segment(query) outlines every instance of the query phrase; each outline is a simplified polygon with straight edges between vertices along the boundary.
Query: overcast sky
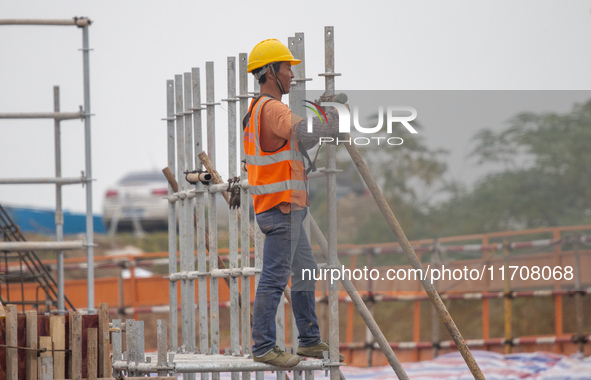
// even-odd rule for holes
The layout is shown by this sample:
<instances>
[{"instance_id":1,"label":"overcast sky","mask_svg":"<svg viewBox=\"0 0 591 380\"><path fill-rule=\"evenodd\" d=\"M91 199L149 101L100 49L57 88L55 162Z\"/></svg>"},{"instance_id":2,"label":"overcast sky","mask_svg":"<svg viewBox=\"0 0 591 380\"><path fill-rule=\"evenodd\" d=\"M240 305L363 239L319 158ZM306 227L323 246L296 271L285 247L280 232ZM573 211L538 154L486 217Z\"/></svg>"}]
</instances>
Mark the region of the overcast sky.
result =
<instances>
[{"instance_id":1,"label":"overcast sky","mask_svg":"<svg viewBox=\"0 0 591 380\"><path fill-rule=\"evenodd\" d=\"M94 213L101 213L102 198L106 188L129 170L162 169L166 164L165 89L166 80L197 67L204 69L206 61L215 61L216 101L226 97L226 58L250 51L261 39L278 38L287 44L287 38L297 32L306 33L306 75L314 79L309 88L322 90L324 81L316 75L324 70L324 26L334 25L336 71L343 74L336 81L337 89L356 90L591 90L591 1L331 1L267 2L245 1L157 1L153 0L97 1L26 0L0 3L0 18L29 18L66 19L75 16L88 16L93 22L90 31L91 62L92 151L94 186ZM83 102L82 83L82 32L74 27L0 26L0 112L48 112L53 110L53 85L61 86L61 111L76 111ZM53 122L49 120L25 121L0 120L0 178L54 176L53 149ZM63 176L78 176L84 168L84 146L83 123L79 121L62 122ZM51 207L55 204L54 186L18 186L0 185L0 204ZM446 140L428 129L422 132L430 145L451 148L461 162L469 138L475 131L459 126L445 131ZM85 192L78 185L66 187L64 198L64 208L83 212ZM453 165L449 174L460 180L470 180L476 168L468 175L465 163L461 169ZM569 110L570 101L555 110L562 112ZM223 113L224 102L217 113Z\"/></svg>"}]
</instances>

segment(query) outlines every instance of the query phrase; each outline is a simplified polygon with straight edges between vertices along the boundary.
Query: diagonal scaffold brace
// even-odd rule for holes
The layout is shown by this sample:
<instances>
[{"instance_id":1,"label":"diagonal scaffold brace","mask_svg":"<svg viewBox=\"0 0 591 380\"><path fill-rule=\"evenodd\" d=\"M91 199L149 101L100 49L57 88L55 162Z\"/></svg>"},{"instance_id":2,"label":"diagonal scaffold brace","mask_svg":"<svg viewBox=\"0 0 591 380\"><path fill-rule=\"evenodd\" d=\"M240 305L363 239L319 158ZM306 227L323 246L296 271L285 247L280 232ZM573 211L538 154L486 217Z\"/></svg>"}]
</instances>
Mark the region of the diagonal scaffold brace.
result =
<instances>
[{"instance_id":1,"label":"diagonal scaffold brace","mask_svg":"<svg viewBox=\"0 0 591 380\"><path fill-rule=\"evenodd\" d=\"M423 272L424 268L385 198L374 179L370 171L355 145L351 144L344 144L349 154L372 195L378 207L382 213L406 256L413 268ZM426 276L421 276L421 283L445 326L460 352L475 379L481 380L485 378L481 370L470 351L468 346L435 288ZM350 139L347 134L346 139Z\"/></svg>"}]
</instances>

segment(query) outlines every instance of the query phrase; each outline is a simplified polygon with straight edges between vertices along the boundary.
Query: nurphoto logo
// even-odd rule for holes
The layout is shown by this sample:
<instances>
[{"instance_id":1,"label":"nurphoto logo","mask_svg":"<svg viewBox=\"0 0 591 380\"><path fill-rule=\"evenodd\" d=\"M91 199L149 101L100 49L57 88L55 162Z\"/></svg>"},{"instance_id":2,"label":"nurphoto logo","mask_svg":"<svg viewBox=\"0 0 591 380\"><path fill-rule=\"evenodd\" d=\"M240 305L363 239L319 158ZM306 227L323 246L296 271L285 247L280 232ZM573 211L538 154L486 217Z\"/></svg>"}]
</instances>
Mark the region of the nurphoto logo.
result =
<instances>
[{"instance_id":1,"label":"nurphoto logo","mask_svg":"<svg viewBox=\"0 0 591 380\"><path fill-rule=\"evenodd\" d=\"M415 134L419 132L409 123L417 118L417 111L414 107L406 106L379 106L377 114L377 124L374 126L362 126L359 120L359 106L352 106L350 110L346 105L339 102L321 102L318 104L307 100L303 101L310 104L314 107L306 105L303 106L312 112L307 113L307 128L308 132L313 132L313 118L318 117L322 123L328 122L326 115L321 107L333 107L339 112L339 133L343 134L347 134L351 133L351 124L357 132L367 135L376 134L382 131L385 123L387 134L392 134L395 124L401 124L409 133ZM374 136L358 136L358 137L342 139L330 137L319 137L319 144L332 143L338 145L342 143L358 145L368 145L374 143L378 145L385 143L389 145L402 145L404 140L400 137ZM352 112L353 120L351 120L351 114Z\"/></svg>"}]
</instances>

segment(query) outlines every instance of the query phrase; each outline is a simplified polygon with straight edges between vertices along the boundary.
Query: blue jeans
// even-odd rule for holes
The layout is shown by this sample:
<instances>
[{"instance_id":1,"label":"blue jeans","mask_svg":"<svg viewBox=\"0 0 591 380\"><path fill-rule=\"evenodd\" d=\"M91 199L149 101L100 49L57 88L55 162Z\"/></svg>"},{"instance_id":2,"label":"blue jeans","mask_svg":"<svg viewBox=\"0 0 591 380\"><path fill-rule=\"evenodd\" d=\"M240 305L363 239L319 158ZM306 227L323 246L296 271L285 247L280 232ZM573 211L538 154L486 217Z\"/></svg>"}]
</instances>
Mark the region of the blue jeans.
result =
<instances>
[{"instance_id":1,"label":"blue jeans","mask_svg":"<svg viewBox=\"0 0 591 380\"><path fill-rule=\"evenodd\" d=\"M313 346L320 343L320 337L317 318L315 310L315 281L312 276L307 274L302 279L302 269L309 269L313 272L317 271L317 265L308 239L303 228L302 223L307 213L307 209L293 211L288 214L283 214L277 207L256 215L257 221L262 231L266 235L263 253L263 267L255 297L253 313L253 326L252 335L254 343L252 349L255 356L263 355L276 346L276 327L275 318L280 300L291 275L292 283L292 307L298 331L299 345L303 347Z\"/></svg>"}]
</instances>

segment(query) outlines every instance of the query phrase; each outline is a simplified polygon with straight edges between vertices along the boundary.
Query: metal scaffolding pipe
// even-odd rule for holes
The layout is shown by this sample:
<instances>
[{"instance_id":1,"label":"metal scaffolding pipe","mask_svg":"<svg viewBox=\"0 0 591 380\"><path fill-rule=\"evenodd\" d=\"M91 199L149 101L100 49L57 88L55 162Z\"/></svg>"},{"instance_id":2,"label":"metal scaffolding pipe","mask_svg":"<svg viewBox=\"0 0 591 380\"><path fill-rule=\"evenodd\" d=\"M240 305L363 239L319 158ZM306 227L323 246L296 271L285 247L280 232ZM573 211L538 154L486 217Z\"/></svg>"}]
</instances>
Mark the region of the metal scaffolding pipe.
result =
<instances>
[{"instance_id":1,"label":"metal scaffolding pipe","mask_svg":"<svg viewBox=\"0 0 591 380\"><path fill-rule=\"evenodd\" d=\"M214 168L216 164L215 145L215 104L214 69L214 62L210 61L206 63L206 102L207 134L207 152ZM215 355L220 353L220 330L219 307L219 283L218 279L210 278L210 317L209 321L210 325L210 353ZM218 236L216 194L209 194L208 224L209 228L209 250L210 270L218 269ZM219 374L213 374L211 378L215 380L219 379Z\"/></svg>"},{"instance_id":2,"label":"metal scaffolding pipe","mask_svg":"<svg viewBox=\"0 0 591 380\"><path fill-rule=\"evenodd\" d=\"M49 26L69 26L86 27L91 25L92 21L87 18L81 18L75 17L71 19L57 19L53 20L37 19L0 19L0 25L26 25Z\"/></svg>"},{"instance_id":3,"label":"metal scaffolding pipe","mask_svg":"<svg viewBox=\"0 0 591 380\"><path fill-rule=\"evenodd\" d=\"M176 170L176 154L175 145L176 141L175 132L174 103L174 80L166 80L167 115L166 119L167 125L167 152L168 164L167 169L173 174ZM176 232L177 228L176 207L174 203L169 202L168 209L168 265L170 273L177 271L177 245ZM178 347L178 339L177 286L176 282L171 281L169 284L169 321L170 350L174 352ZM178 186L173 186L173 182L168 181L168 193L178 192Z\"/></svg>"},{"instance_id":4,"label":"metal scaffolding pipe","mask_svg":"<svg viewBox=\"0 0 591 380\"><path fill-rule=\"evenodd\" d=\"M355 145L349 144L344 144L358 170L381 211L408 259L414 269L424 271L423 267L385 198L381 192L370 171ZM480 368L471 353L468 346L440 297L438 293L430 282L430 279L420 279L423 286L452 338L456 344L461 354L475 379L485 379Z\"/></svg>"},{"instance_id":5,"label":"metal scaffolding pipe","mask_svg":"<svg viewBox=\"0 0 591 380\"><path fill-rule=\"evenodd\" d=\"M336 267L338 263L337 252L337 209L336 186L336 146L327 145L327 175L326 179L327 187L327 218L328 222L327 259L328 266ZM338 283L331 281L329 284L328 304L329 310L329 356L332 363L339 363L339 313L338 290ZM334 27L325 27L325 72L334 73ZM332 95L335 91L335 85L334 76L330 75L325 77L325 95ZM340 372L337 367L330 370L330 380L340 380Z\"/></svg>"},{"instance_id":6,"label":"metal scaffolding pipe","mask_svg":"<svg viewBox=\"0 0 591 380\"><path fill-rule=\"evenodd\" d=\"M63 250L57 251L57 271L58 293L57 306L59 314L65 314L64 303L64 254ZM64 221L62 207L62 185L56 182L56 210L55 214L56 236L56 240L59 242L63 241L63 227ZM55 172L56 179L61 179L61 121L58 119L54 119L54 136ZM58 86L54 86L54 110L56 113L60 111L59 88Z\"/></svg>"},{"instance_id":7,"label":"metal scaffolding pipe","mask_svg":"<svg viewBox=\"0 0 591 380\"><path fill-rule=\"evenodd\" d=\"M197 195L195 211L196 222L197 258L197 270L203 272L207 270L207 254L206 243L205 220L205 194L203 190L204 185L199 182L196 186ZM192 107L194 114L193 120L194 136L194 153L198 152L202 147L203 139L203 134L201 98L201 80L199 68L192 68ZM204 354L209 352L208 312L207 303L207 278L202 276L198 278L199 320L199 334L198 332L199 353ZM194 160L195 169L200 170L203 168L201 162L195 155Z\"/></svg>"},{"instance_id":8,"label":"metal scaffolding pipe","mask_svg":"<svg viewBox=\"0 0 591 380\"><path fill-rule=\"evenodd\" d=\"M50 119L61 120L82 119L84 116L84 112L81 110L77 112L32 112L10 113L0 113L0 119Z\"/></svg>"},{"instance_id":9,"label":"metal scaffolding pipe","mask_svg":"<svg viewBox=\"0 0 591 380\"><path fill-rule=\"evenodd\" d=\"M242 348L242 354L251 354L250 338L251 334L250 288L250 281L241 281L241 304L246 306L241 308ZM240 115L246 115L248 108L248 88L247 65L247 53L239 53L239 60L238 74L239 82L239 99ZM251 266L250 253L250 217L240 218L241 230L240 244L241 250L241 267L244 269ZM250 216L250 203L251 197L246 187L242 187L242 182L246 182L247 173L243 165L241 165L240 176L243 179L240 184L241 188L240 196L241 202L240 212L246 216ZM240 161L245 160L244 144L239 143L240 151ZM243 379L250 379L250 373L243 373Z\"/></svg>"},{"instance_id":10,"label":"metal scaffolding pipe","mask_svg":"<svg viewBox=\"0 0 591 380\"><path fill-rule=\"evenodd\" d=\"M229 155L228 168L228 179L234 178L237 174L237 126L236 103L239 100L236 97L236 57L227 57L227 99L228 129L228 151ZM229 280L230 296L230 353L235 354L240 354L240 301L238 277L230 276ZM238 224L238 209L231 207L229 211L229 270L226 272L237 272L242 273L242 269L238 268L238 241L239 237ZM233 374L232 378L238 380L238 374ZM244 309L249 306L243 305Z\"/></svg>"},{"instance_id":11,"label":"metal scaffolding pipe","mask_svg":"<svg viewBox=\"0 0 591 380\"><path fill-rule=\"evenodd\" d=\"M58 185L79 184L89 182L85 177L57 177L55 178L6 178L0 179L0 185L5 184L13 185L22 184L54 184Z\"/></svg>"},{"instance_id":12,"label":"metal scaffolding pipe","mask_svg":"<svg viewBox=\"0 0 591 380\"><path fill-rule=\"evenodd\" d=\"M185 72L182 76L182 96L182 100L179 106L183 111L183 123L181 124L183 136L182 143L177 153L178 157L185 156L182 161L183 171L193 171L193 126L192 99L192 81L190 72ZM195 282L190 278L186 280L181 280L181 292L182 312L181 319L182 325L183 345L187 351L194 352L196 347L195 300ZM195 267L194 251L195 253L193 219L194 210L194 201L192 198L181 201L181 206L186 213L181 213L181 234L179 242L180 246L180 266L181 270L193 271ZM191 186L180 172L178 181L181 189L188 190ZM189 376L191 380L195 376ZM179 167L181 162L179 159Z\"/></svg>"},{"instance_id":13,"label":"metal scaffolding pipe","mask_svg":"<svg viewBox=\"0 0 591 380\"><path fill-rule=\"evenodd\" d=\"M91 132L91 114L90 91L89 46L89 30L90 20L87 25L83 26L83 46L82 50L83 56L83 79L84 101L84 130L85 152L85 174L87 178L92 178ZM92 181L86 182L86 220L87 260L88 265L87 274L87 284L88 288L87 292L88 308L90 313L94 313L94 270L93 266L94 262L94 226L93 211L92 188Z\"/></svg>"},{"instance_id":14,"label":"metal scaffolding pipe","mask_svg":"<svg viewBox=\"0 0 591 380\"><path fill-rule=\"evenodd\" d=\"M123 361L114 361L113 366L114 370L121 371L127 370L131 372L144 373L156 373L160 370L166 370L173 371L177 373L198 373L211 372L215 373L226 372L241 372L270 371L275 370L286 371L286 369L282 369L265 363L255 362L248 358L216 355L207 355L207 361L199 360L203 355L183 355L186 359L181 362L175 360L175 363L171 363L165 368L159 367L157 362L143 363L138 363ZM288 369L290 371L323 370L328 368L323 360L306 360L301 362L297 365ZM176 355L177 358L182 355Z\"/></svg>"},{"instance_id":15,"label":"metal scaffolding pipe","mask_svg":"<svg viewBox=\"0 0 591 380\"><path fill-rule=\"evenodd\" d=\"M306 59L305 61L304 33L296 33L294 37L288 37L288 47L295 58L301 60L300 64L293 66L294 80L293 80L289 96L289 107L293 113L303 118L306 118L305 110L301 105L304 99L306 90L305 75L305 71ZM298 337L299 333L295 318L292 318L292 345L294 352L297 352L299 341ZM304 220L303 225L305 233L308 237L310 236L309 219L309 212L308 215ZM296 376L294 380L299 380Z\"/></svg>"},{"instance_id":16,"label":"metal scaffolding pipe","mask_svg":"<svg viewBox=\"0 0 591 380\"><path fill-rule=\"evenodd\" d=\"M341 281L351 300L371 332L380 348L399 379L409 379L409 378L390 345L370 311L367 307L351 281L347 278L342 278ZM328 256L328 243L320 228L313 217L310 217L311 234L316 240L325 256Z\"/></svg>"},{"instance_id":17,"label":"metal scaffolding pipe","mask_svg":"<svg viewBox=\"0 0 591 380\"><path fill-rule=\"evenodd\" d=\"M80 241L75 241L49 242L0 242L0 251L41 251L70 250L83 249L85 246L84 241Z\"/></svg>"}]
</instances>

